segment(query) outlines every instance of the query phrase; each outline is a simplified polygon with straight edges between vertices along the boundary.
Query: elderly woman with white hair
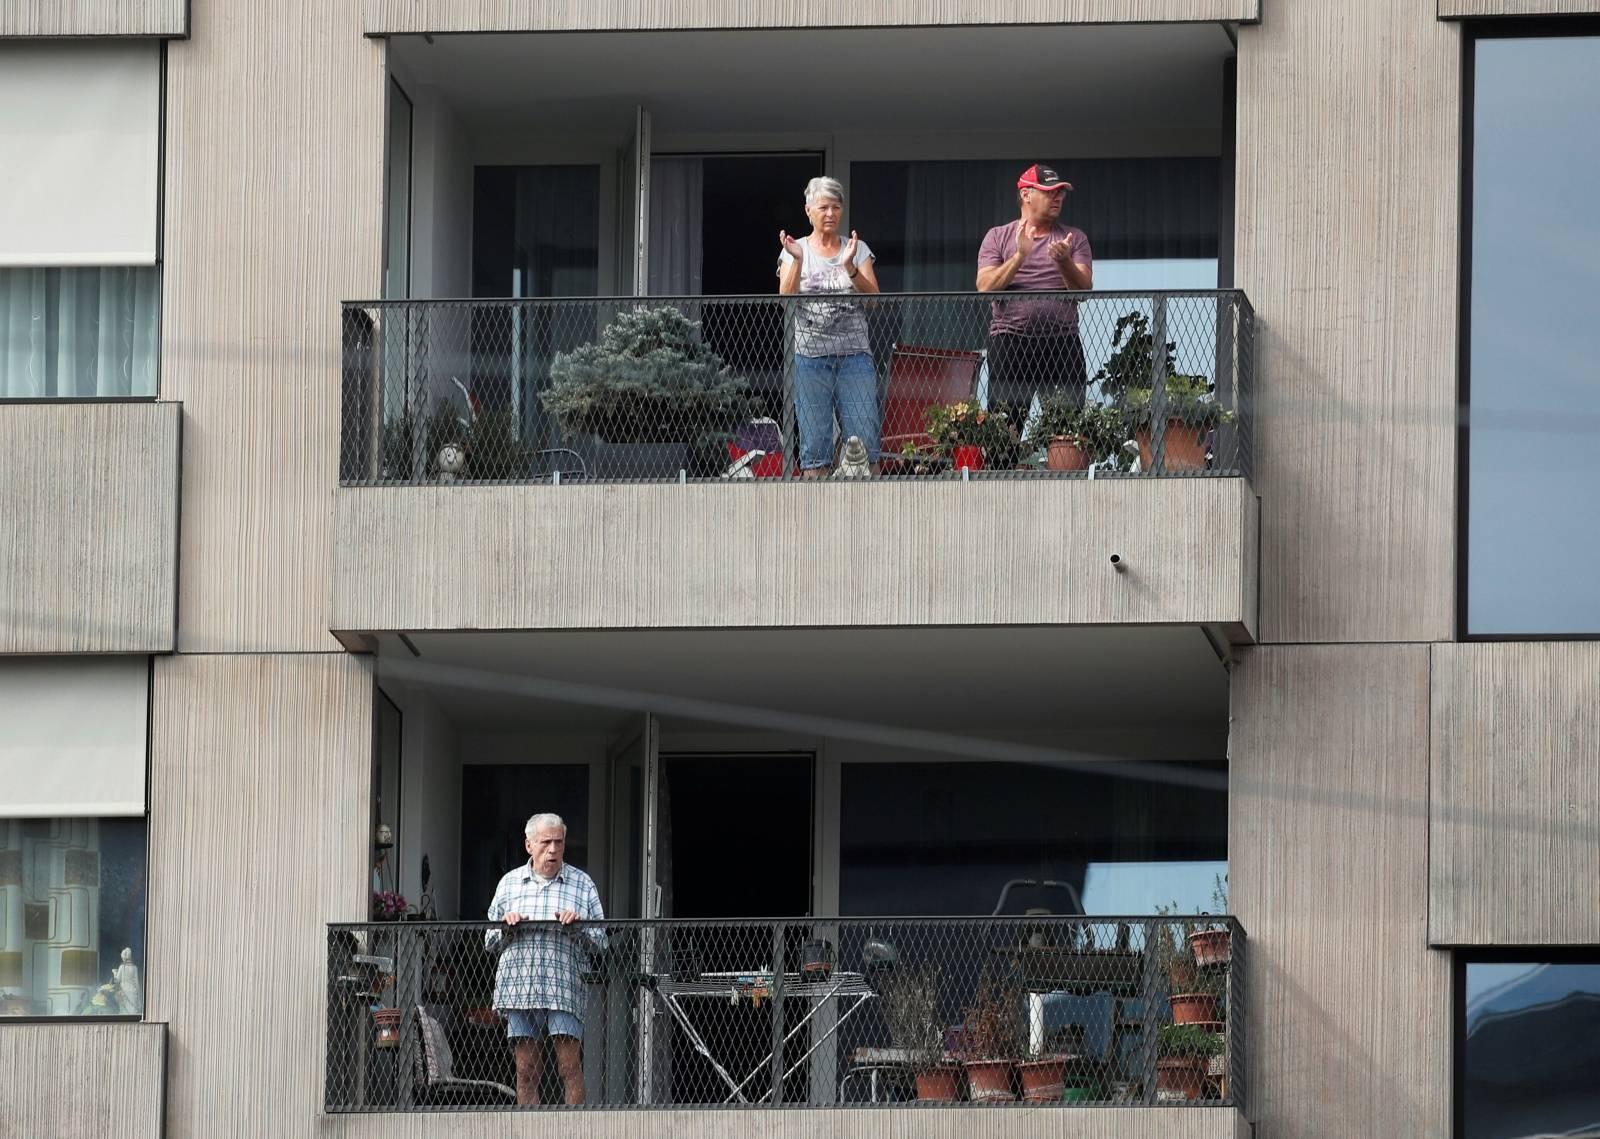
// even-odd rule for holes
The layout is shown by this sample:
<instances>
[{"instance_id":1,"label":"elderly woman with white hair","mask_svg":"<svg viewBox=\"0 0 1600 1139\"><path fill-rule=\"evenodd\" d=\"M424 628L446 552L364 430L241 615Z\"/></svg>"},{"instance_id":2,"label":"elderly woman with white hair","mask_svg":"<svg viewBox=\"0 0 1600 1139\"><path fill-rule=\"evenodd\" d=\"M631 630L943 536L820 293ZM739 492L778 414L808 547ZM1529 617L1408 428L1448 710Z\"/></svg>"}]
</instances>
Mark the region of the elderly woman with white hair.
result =
<instances>
[{"instance_id":1,"label":"elderly woman with white hair","mask_svg":"<svg viewBox=\"0 0 1600 1139\"><path fill-rule=\"evenodd\" d=\"M837 415L840 438L859 437L865 446L873 474L879 470L880 414L876 368L871 354L866 317L859 301L804 300L795 305L794 338L794 389L801 473L808 478L828 475L835 453L834 421ZM830 296L879 293L872 250L851 230L847 241L842 236L843 186L831 177L816 177L805 186L805 209L812 228L810 235L798 239L780 230L779 293Z\"/></svg>"}]
</instances>

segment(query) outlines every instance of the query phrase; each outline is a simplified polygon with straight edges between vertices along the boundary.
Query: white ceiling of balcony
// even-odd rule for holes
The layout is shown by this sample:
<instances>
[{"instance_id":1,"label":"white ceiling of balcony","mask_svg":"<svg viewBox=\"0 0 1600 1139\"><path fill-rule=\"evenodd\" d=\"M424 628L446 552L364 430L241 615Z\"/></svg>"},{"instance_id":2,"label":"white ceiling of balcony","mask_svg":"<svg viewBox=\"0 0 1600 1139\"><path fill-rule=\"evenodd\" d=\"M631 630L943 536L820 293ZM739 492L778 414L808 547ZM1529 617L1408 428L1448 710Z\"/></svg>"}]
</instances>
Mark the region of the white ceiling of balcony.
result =
<instances>
[{"instance_id":1,"label":"white ceiling of balcony","mask_svg":"<svg viewBox=\"0 0 1600 1139\"><path fill-rule=\"evenodd\" d=\"M394 634L378 637L379 673L425 687L459 728L485 730L531 727L561 731L609 727L636 709L654 711L671 721L750 729L782 727L763 722L764 713L792 714L862 724L963 731L974 736L1078 728L1209 726L1226 733L1228 674L1199 627L1019 627L415 633L408 638L421 655L415 658ZM715 705L721 721L696 701Z\"/></svg>"},{"instance_id":2,"label":"white ceiling of balcony","mask_svg":"<svg viewBox=\"0 0 1600 1139\"><path fill-rule=\"evenodd\" d=\"M1126 25L630 33L500 34L394 38L390 45L402 73L434 89L476 127L496 130L536 123L542 131L625 130L637 103L651 109L657 132L828 131L851 129L969 131L1035 129L1069 122L1078 128L1116 129L1119 125L1178 128L1216 127L1222 119L1222 63L1234 50L1221 24Z\"/></svg>"}]
</instances>

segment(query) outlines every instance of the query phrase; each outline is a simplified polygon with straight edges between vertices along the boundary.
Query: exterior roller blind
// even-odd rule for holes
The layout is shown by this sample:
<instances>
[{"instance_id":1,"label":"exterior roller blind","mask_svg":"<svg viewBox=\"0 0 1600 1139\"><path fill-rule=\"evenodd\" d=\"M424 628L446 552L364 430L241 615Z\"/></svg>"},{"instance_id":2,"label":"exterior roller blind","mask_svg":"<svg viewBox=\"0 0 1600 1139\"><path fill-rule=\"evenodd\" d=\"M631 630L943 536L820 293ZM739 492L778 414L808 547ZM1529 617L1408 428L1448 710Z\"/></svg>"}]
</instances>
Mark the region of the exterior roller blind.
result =
<instances>
[{"instance_id":1,"label":"exterior roller blind","mask_svg":"<svg viewBox=\"0 0 1600 1139\"><path fill-rule=\"evenodd\" d=\"M0 817L98 817L144 815L149 678L149 658L141 657L75 658L23 658L0 661Z\"/></svg>"},{"instance_id":2,"label":"exterior roller blind","mask_svg":"<svg viewBox=\"0 0 1600 1139\"><path fill-rule=\"evenodd\" d=\"M153 265L157 258L158 179L160 124L160 54L156 42L108 43L0 41L0 211L0 266Z\"/></svg>"}]
</instances>

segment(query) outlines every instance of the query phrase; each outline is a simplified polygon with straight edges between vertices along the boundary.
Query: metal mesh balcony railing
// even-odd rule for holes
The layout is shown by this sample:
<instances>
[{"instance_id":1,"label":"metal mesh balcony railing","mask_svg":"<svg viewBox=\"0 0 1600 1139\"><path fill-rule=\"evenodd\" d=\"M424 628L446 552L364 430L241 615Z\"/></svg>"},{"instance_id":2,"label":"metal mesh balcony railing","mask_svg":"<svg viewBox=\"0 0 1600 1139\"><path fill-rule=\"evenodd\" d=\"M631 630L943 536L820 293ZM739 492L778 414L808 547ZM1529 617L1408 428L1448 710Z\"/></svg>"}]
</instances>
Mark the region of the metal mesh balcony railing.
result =
<instances>
[{"instance_id":1,"label":"metal mesh balcony railing","mask_svg":"<svg viewBox=\"0 0 1600 1139\"><path fill-rule=\"evenodd\" d=\"M341 480L344 485L784 478L806 473L889 477L1239 475L1250 469L1253 319L1248 300L1238 291L1045 293L352 302L344 305Z\"/></svg>"},{"instance_id":2,"label":"metal mesh balcony railing","mask_svg":"<svg viewBox=\"0 0 1600 1139\"><path fill-rule=\"evenodd\" d=\"M326 1105L328 1111L480 1110L544 1104L607 1108L1019 1104L1243 1105L1245 938L1233 918L1199 919L1028 916L1023 918L938 918L614 921L576 925L409 922L330 925ZM499 1011L514 974L558 1010L513 1047ZM505 935L497 954L484 947L489 932Z\"/></svg>"}]
</instances>

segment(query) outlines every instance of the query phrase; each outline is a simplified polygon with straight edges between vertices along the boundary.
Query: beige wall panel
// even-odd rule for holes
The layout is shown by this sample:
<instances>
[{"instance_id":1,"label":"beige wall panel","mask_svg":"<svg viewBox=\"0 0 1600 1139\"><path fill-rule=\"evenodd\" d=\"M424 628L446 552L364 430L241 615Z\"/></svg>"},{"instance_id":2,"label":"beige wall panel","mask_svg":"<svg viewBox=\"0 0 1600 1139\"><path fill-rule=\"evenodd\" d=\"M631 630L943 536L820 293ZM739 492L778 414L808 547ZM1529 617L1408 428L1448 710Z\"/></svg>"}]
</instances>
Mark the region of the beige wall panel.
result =
<instances>
[{"instance_id":1,"label":"beige wall panel","mask_svg":"<svg viewBox=\"0 0 1600 1139\"><path fill-rule=\"evenodd\" d=\"M0 0L0 37L148 36L179 37L186 35L188 0Z\"/></svg>"},{"instance_id":2,"label":"beige wall panel","mask_svg":"<svg viewBox=\"0 0 1600 1139\"><path fill-rule=\"evenodd\" d=\"M1261 0L1012 0L1008 3L975 3L970 0L651 0L650 4L631 0L363 0L365 30L371 35L421 32L688 29L1006 24L1249 21L1260 17Z\"/></svg>"},{"instance_id":3,"label":"beige wall panel","mask_svg":"<svg viewBox=\"0 0 1600 1139\"><path fill-rule=\"evenodd\" d=\"M322 1098L326 1000L326 922L364 919L367 913L373 682L365 659L342 654L164 656L155 662L150 783L147 1016L169 1023L167 1139L313 1135Z\"/></svg>"},{"instance_id":4,"label":"beige wall panel","mask_svg":"<svg viewBox=\"0 0 1600 1139\"><path fill-rule=\"evenodd\" d=\"M1430 844L1430 936L1439 945L1600 944L1600 667L1600 642L1461 644L1434 646L1432 677L1432 780Z\"/></svg>"},{"instance_id":5,"label":"beige wall panel","mask_svg":"<svg viewBox=\"0 0 1600 1139\"><path fill-rule=\"evenodd\" d=\"M10 1024L0 1032L0 1135L60 1139L163 1139L161 1129L165 1055L164 1026L156 1023L89 1023L63 1024Z\"/></svg>"},{"instance_id":6,"label":"beige wall panel","mask_svg":"<svg viewBox=\"0 0 1600 1139\"><path fill-rule=\"evenodd\" d=\"M174 648L175 634L181 408L175 403L76 403L0 404L0 653L167 652Z\"/></svg>"},{"instance_id":7,"label":"beige wall panel","mask_svg":"<svg viewBox=\"0 0 1600 1139\"><path fill-rule=\"evenodd\" d=\"M361 37L357 5L193 0L192 38L168 48L165 241L162 367L162 395L184 401L190 429L185 438L180 646L183 651L290 651L334 648L327 631L328 507L338 467L339 301L377 293L380 273L384 80L382 45Z\"/></svg>"},{"instance_id":8,"label":"beige wall panel","mask_svg":"<svg viewBox=\"0 0 1600 1139\"><path fill-rule=\"evenodd\" d=\"M1257 1124L1256 1139L1447 1139L1450 1119L1450 959L1427 945L1428 645L1257 647L1241 653L1233 677L1229 812L1230 905L1248 934L1249 1117Z\"/></svg>"},{"instance_id":9,"label":"beige wall panel","mask_svg":"<svg viewBox=\"0 0 1600 1139\"><path fill-rule=\"evenodd\" d=\"M1454 18L1488 16L1572 15L1600 13L1600 0L1437 0L1440 18Z\"/></svg>"},{"instance_id":10,"label":"beige wall panel","mask_svg":"<svg viewBox=\"0 0 1600 1139\"><path fill-rule=\"evenodd\" d=\"M1262 498L1262 641L1437 641L1451 636L1454 588L1454 464L1460 28L1438 22L1430 0L1267 0L1260 25L1239 29L1236 283L1247 291L1258 315L1258 396L1255 481Z\"/></svg>"},{"instance_id":11,"label":"beige wall panel","mask_svg":"<svg viewBox=\"0 0 1600 1139\"><path fill-rule=\"evenodd\" d=\"M817 485L754 481L742 484L348 488L336 493L333 627L340 631L500 629L898 625L1014 623L1033 624L1214 623L1253 628L1254 614L1246 610L1257 557L1245 548L1256 503L1243 479L852 483ZM1107 559L1114 551L1126 558L1127 572L1117 573Z\"/></svg>"},{"instance_id":12,"label":"beige wall panel","mask_svg":"<svg viewBox=\"0 0 1600 1139\"><path fill-rule=\"evenodd\" d=\"M1222 1108L1169 1109L1091 1108L1035 1109L956 1108L931 1110L899 1109L860 1110L595 1112L584 1115L581 1132L585 1139L1047 1139L1235 1139L1236 1111ZM573 1121L559 1113L507 1114L503 1112L401 1116L376 1114L340 1116L339 1139L569 1139L574 1133Z\"/></svg>"}]
</instances>

